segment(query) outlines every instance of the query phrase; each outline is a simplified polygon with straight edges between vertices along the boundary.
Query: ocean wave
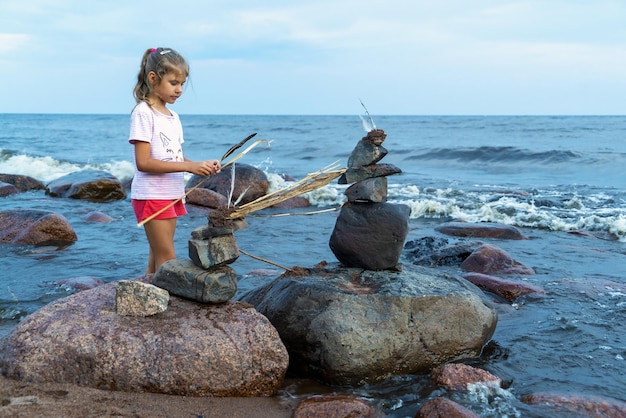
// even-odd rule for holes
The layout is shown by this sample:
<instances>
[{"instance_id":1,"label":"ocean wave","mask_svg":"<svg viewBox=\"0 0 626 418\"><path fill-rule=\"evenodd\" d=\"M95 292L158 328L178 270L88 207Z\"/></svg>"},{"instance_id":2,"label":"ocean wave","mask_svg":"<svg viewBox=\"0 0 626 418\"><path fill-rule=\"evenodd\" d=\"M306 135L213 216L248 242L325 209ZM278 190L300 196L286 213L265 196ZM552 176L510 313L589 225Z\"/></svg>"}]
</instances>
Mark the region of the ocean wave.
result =
<instances>
[{"instance_id":1,"label":"ocean wave","mask_svg":"<svg viewBox=\"0 0 626 418\"><path fill-rule=\"evenodd\" d=\"M79 171L89 169L100 170L108 172L115 176L122 181L130 179L134 174L134 166L132 162L128 161L114 161L106 163L94 164L82 164L58 160L48 156L34 156L3 150L0 153L0 173L8 174L25 175L36 179L44 183L47 183L68 174Z\"/></svg>"},{"instance_id":2,"label":"ocean wave","mask_svg":"<svg viewBox=\"0 0 626 418\"><path fill-rule=\"evenodd\" d=\"M496 163L500 162L504 163L517 162L552 163L570 163L583 158L582 155L577 152L566 150L532 151L530 150L506 146L484 146L475 148L436 148L424 150L418 154L407 157L403 160L454 160L462 162L481 162Z\"/></svg>"},{"instance_id":3,"label":"ocean wave","mask_svg":"<svg viewBox=\"0 0 626 418\"><path fill-rule=\"evenodd\" d=\"M434 218L462 219L468 222L495 222L519 227L561 231L585 230L590 231L603 231L611 234L621 241L626 243L626 210L623 199L612 195L606 191L579 194L558 188L549 190L511 191L485 185L466 190L452 187L429 187L421 189L413 184L393 184L389 185L388 202L409 205L411 219ZM73 172L89 169L107 171L122 181L130 180L134 174L134 164L126 160L95 164L81 164L57 160L51 157L39 157L0 150L0 173L26 175L46 183ZM346 202L345 192L346 186L334 182L304 195L314 207L339 207ZM267 163L265 171L270 184L269 192L283 188L290 184L282 175L268 172ZM192 175L186 174L187 179Z\"/></svg>"},{"instance_id":4,"label":"ocean wave","mask_svg":"<svg viewBox=\"0 0 626 418\"><path fill-rule=\"evenodd\" d=\"M566 232L579 230L608 232L622 242L626 242L626 208L615 205L616 199L607 193L603 192L581 196L567 190L554 190L510 191L487 186L480 187L470 190L463 190L450 187L421 189L415 185L393 184L389 184L388 202L407 205L410 209L410 219L428 218L433 219L459 219L469 222L484 222L499 223L524 228ZM304 194L313 206L325 207L332 206L338 207L346 203L345 190L348 186L332 183L317 190ZM266 173L270 182L270 192L286 187L290 183L279 174Z\"/></svg>"},{"instance_id":5,"label":"ocean wave","mask_svg":"<svg viewBox=\"0 0 626 418\"><path fill-rule=\"evenodd\" d=\"M579 230L608 232L622 242L626 242L626 208L614 205L615 200L605 193L585 196L570 195L569 192L553 190L511 193L498 190L480 189L467 191L450 188L421 190L415 186L390 185L390 202L410 206L410 219L433 218L459 219L469 222L487 222L498 223L525 228L540 229L566 232Z\"/></svg>"}]
</instances>

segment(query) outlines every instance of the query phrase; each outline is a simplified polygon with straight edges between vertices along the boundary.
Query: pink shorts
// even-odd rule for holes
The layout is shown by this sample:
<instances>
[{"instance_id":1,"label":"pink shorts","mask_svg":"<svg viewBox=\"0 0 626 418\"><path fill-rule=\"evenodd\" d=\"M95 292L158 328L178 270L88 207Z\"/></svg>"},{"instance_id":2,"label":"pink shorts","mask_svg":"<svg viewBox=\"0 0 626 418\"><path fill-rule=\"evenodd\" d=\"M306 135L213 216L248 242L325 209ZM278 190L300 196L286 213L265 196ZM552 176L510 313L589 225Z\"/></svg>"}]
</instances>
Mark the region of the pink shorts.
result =
<instances>
[{"instance_id":1,"label":"pink shorts","mask_svg":"<svg viewBox=\"0 0 626 418\"><path fill-rule=\"evenodd\" d=\"M171 204L174 200L138 200L132 199L131 202L138 222L140 222L167 206ZM165 210L153 219L168 219L173 218L187 214L186 208L182 200L180 200L173 205Z\"/></svg>"}]
</instances>

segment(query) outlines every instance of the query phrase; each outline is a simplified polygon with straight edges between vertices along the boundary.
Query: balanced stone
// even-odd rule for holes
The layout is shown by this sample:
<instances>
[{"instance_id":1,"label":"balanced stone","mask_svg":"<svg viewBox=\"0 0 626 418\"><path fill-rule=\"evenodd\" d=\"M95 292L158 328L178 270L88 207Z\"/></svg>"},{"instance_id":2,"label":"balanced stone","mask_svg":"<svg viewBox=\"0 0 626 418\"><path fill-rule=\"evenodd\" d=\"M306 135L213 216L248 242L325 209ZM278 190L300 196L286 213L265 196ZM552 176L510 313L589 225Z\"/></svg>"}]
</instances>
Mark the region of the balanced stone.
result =
<instances>
[{"instance_id":1,"label":"balanced stone","mask_svg":"<svg viewBox=\"0 0 626 418\"><path fill-rule=\"evenodd\" d=\"M368 178L388 176L401 173L403 170L392 164L372 164L374 165L363 166L356 168L349 168L338 178L338 184L351 184Z\"/></svg>"},{"instance_id":2,"label":"balanced stone","mask_svg":"<svg viewBox=\"0 0 626 418\"><path fill-rule=\"evenodd\" d=\"M371 142L376 145L381 145L384 141L386 138L386 134L383 130L379 129L376 129L369 131L366 136L362 139Z\"/></svg>"},{"instance_id":3,"label":"balanced stone","mask_svg":"<svg viewBox=\"0 0 626 418\"><path fill-rule=\"evenodd\" d=\"M201 226L195 229L191 233L191 237L194 239L206 239L217 236L231 234L236 231L244 229L248 227L248 225L244 218L239 219L229 220L226 225L217 227L209 224Z\"/></svg>"},{"instance_id":4,"label":"balanced stone","mask_svg":"<svg viewBox=\"0 0 626 418\"><path fill-rule=\"evenodd\" d=\"M395 269L402 253L404 242L408 233L408 220L410 213L410 208L406 205L400 205L385 203L352 203L348 202L342 207L329 242L330 247L334 254L341 263L347 267L358 267L372 270Z\"/></svg>"},{"instance_id":5,"label":"balanced stone","mask_svg":"<svg viewBox=\"0 0 626 418\"><path fill-rule=\"evenodd\" d=\"M388 181L386 177L374 177L376 178L371 178L360 181L350 186L345 192L348 202L384 202L387 200L388 186Z\"/></svg>"},{"instance_id":6,"label":"balanced stone","mask_svg":"<svg viewBox=\"0 0 626 418\"><path fill-rule=\"evenodd\" d=\"M362 139L362 140L358 142L355 148L348 159L348 167L352 168L357 167L370 165L376 163L386 156L388 152L384 147L375 145L368 141Z\"/></svg>"},{"instance_id":7,"label":"balanced stone","mask_svg":"<svg viewBox=\"0 0 626 418\"><path fill-rule=\"evenodd\" d=\"M167 290L171 293L182 297L204 303L222 303L226 302L234 296L237 290L237 274L233 269L227 266L215 267L209 270L203 269L195 265L191 260L179 259L174 259L166 262L158 269L153 278L153 284Z\"/></svg>"},{"instance_id":8,"label":"balanced stone","mask_svg":"<svg viewBox=\"0 0 626 418\"><path fill-rule=\"evenodd\" d=\"M153 285L134 280L121 280L116 285L115 308L118 315L142 317L150 316L166 311L169 300L169 293L165 290Z\"/></svg>"},{"instance_id":9,"label":"balanced stone","mask_svg":"<svg viewBox=\"0 0 626 418\"><path fill-rule=\"evenodd\" d=\"M216 266L233 263L239 257L240 253L233 235L229 234L209 238L204 240L191 238L188 242L189 257L196 266L206 269Z\"/></svg>"}]
</instances>

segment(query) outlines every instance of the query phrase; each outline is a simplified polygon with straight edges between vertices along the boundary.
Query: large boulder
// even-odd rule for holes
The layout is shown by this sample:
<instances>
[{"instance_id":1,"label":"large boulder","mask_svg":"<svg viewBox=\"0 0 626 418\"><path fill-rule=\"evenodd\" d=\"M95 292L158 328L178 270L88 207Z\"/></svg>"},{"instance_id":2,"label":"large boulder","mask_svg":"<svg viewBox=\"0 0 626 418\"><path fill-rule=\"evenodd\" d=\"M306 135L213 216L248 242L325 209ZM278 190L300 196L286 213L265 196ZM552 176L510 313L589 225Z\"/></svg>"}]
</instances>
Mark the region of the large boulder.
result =
<instances>
[{"instance_id":1,"label":"large boulder","mask_svg":"<svg viewBox=\"0 0 626 418\"><path fill-rule=\"evenodd\" d=\"M8 377L25 381L70 383L102 389L132 392L151 392L190 396L231 396L235 397L268 396L275 394L282 383L288 364L288 354L276 331L268 320L247 303L231 302L217 306L200 304L172 296L167 311L148 317L131 317L117 315L115 309L116 283L109 283L50 303L23 320L5 340L0 350L0 370Z\"/></svg>"},{"instance_id":2,"label":"large boulder","mask_svg":"<svg viewBox=\"0 0 626 418\"><path fill-rule=\"evenodd\" d=\"M55 245L62 246L72 244L77 240L77 236L74 230L67 220L62 215L47 211L37 210L28 210L14 209L12 210L0 211L0 243L4 243L20 245Z\"/></svg>"},{"instance_id":3,"label":"large boulder","mask_svg":"<svg viewBox=\"0 0 626 418\"><path fill-rule=\"evenodd\" d=\"M107 172L96 170L83 170L77 172L71 173L54 180L48 184L48 189L47 194L53 197L64 197L85 200L93 202L106 202L125 199L126 195L124 188L119 179Z\"/></svg>"},{"instance_id":4,"label":"large boulder","mask_svg":"<svg viewBox=\"0 0 626 418\"><path fill-rule=\"evenodd\" d=\"M186 186L188 190L195 187L209 189L222 195L228 197L233 189L231 198L231 202L235 202L239 200L239 204L246 204L263 196L267 193L269 186L269 180L263 171L253 166L247 164L237 163L228 166L224 168L218 173L209 177L203 176L193 175L188 182ZM232 180L233 171L235 177L234 184Z\"/></svg>"},{"instance_id":5,"label":"large boulder","mask_svg":"<svg viewBox=\"0 0 626 418\"><path fill-rule=\"evenodd\" d=\"M477 356L492 336L497 322L497 313L482 302L480 290L466 281L426 267L410 266L401 272L391 271L373 271L335 266L315 269L293 268L267 285L251 290L239 298L253 304L277 329L290 354L290 368L297 374L303 374L330 384L355 385L384 380L387 376L427 372L439 365L453 360Z\"/></svg>"}]
</instances>

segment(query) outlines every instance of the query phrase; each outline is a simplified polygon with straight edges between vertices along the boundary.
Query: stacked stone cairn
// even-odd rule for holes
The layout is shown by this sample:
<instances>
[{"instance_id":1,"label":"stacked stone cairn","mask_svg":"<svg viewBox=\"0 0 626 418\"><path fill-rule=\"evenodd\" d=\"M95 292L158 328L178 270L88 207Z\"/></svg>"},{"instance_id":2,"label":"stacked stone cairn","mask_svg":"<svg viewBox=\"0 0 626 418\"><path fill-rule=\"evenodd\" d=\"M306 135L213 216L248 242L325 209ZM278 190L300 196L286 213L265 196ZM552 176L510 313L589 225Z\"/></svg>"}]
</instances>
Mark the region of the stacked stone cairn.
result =
<instances>
[{"instance_id":1,"label":"stacked stone cairn","mask_svg":"<svg viewBox=\"0 0 626 418\"><path fill-rule=\"evenodd\" d=\"M329 242L330 248L339 261L346 267L362 268L368 270L399 270L398 263L408 231L408 221L410 214L410 209L407 205L387 203L388 185L387 176L402 173L399 168L391 164L378 164L389 152L381 145L387 137L383 130L373 129L359 141L349 157L346 171L338 180L338 184L352 184L345 191L347 201L341 209Z\"/></svg>"},{"instance_id":2,"label":"stacked stone cairn","mask_svg":"<svg viewBox=\"0 0 626 418\"><path fill-rule=\"evenodd\" d=\"M192 231L188 244L189 259L179 258L165 262L154 275L151 284L134 281L120 281L117 286L116 299L116 310L118 314L129 316L149 316L166 310L170 293L186 299L209 304L226 303L237 293L237 273L227 265L233 263L240 255L233 232L248 227L244 219L223 222L218 226L212 226L211 222Z\"/></svg>"}]
</instances>

